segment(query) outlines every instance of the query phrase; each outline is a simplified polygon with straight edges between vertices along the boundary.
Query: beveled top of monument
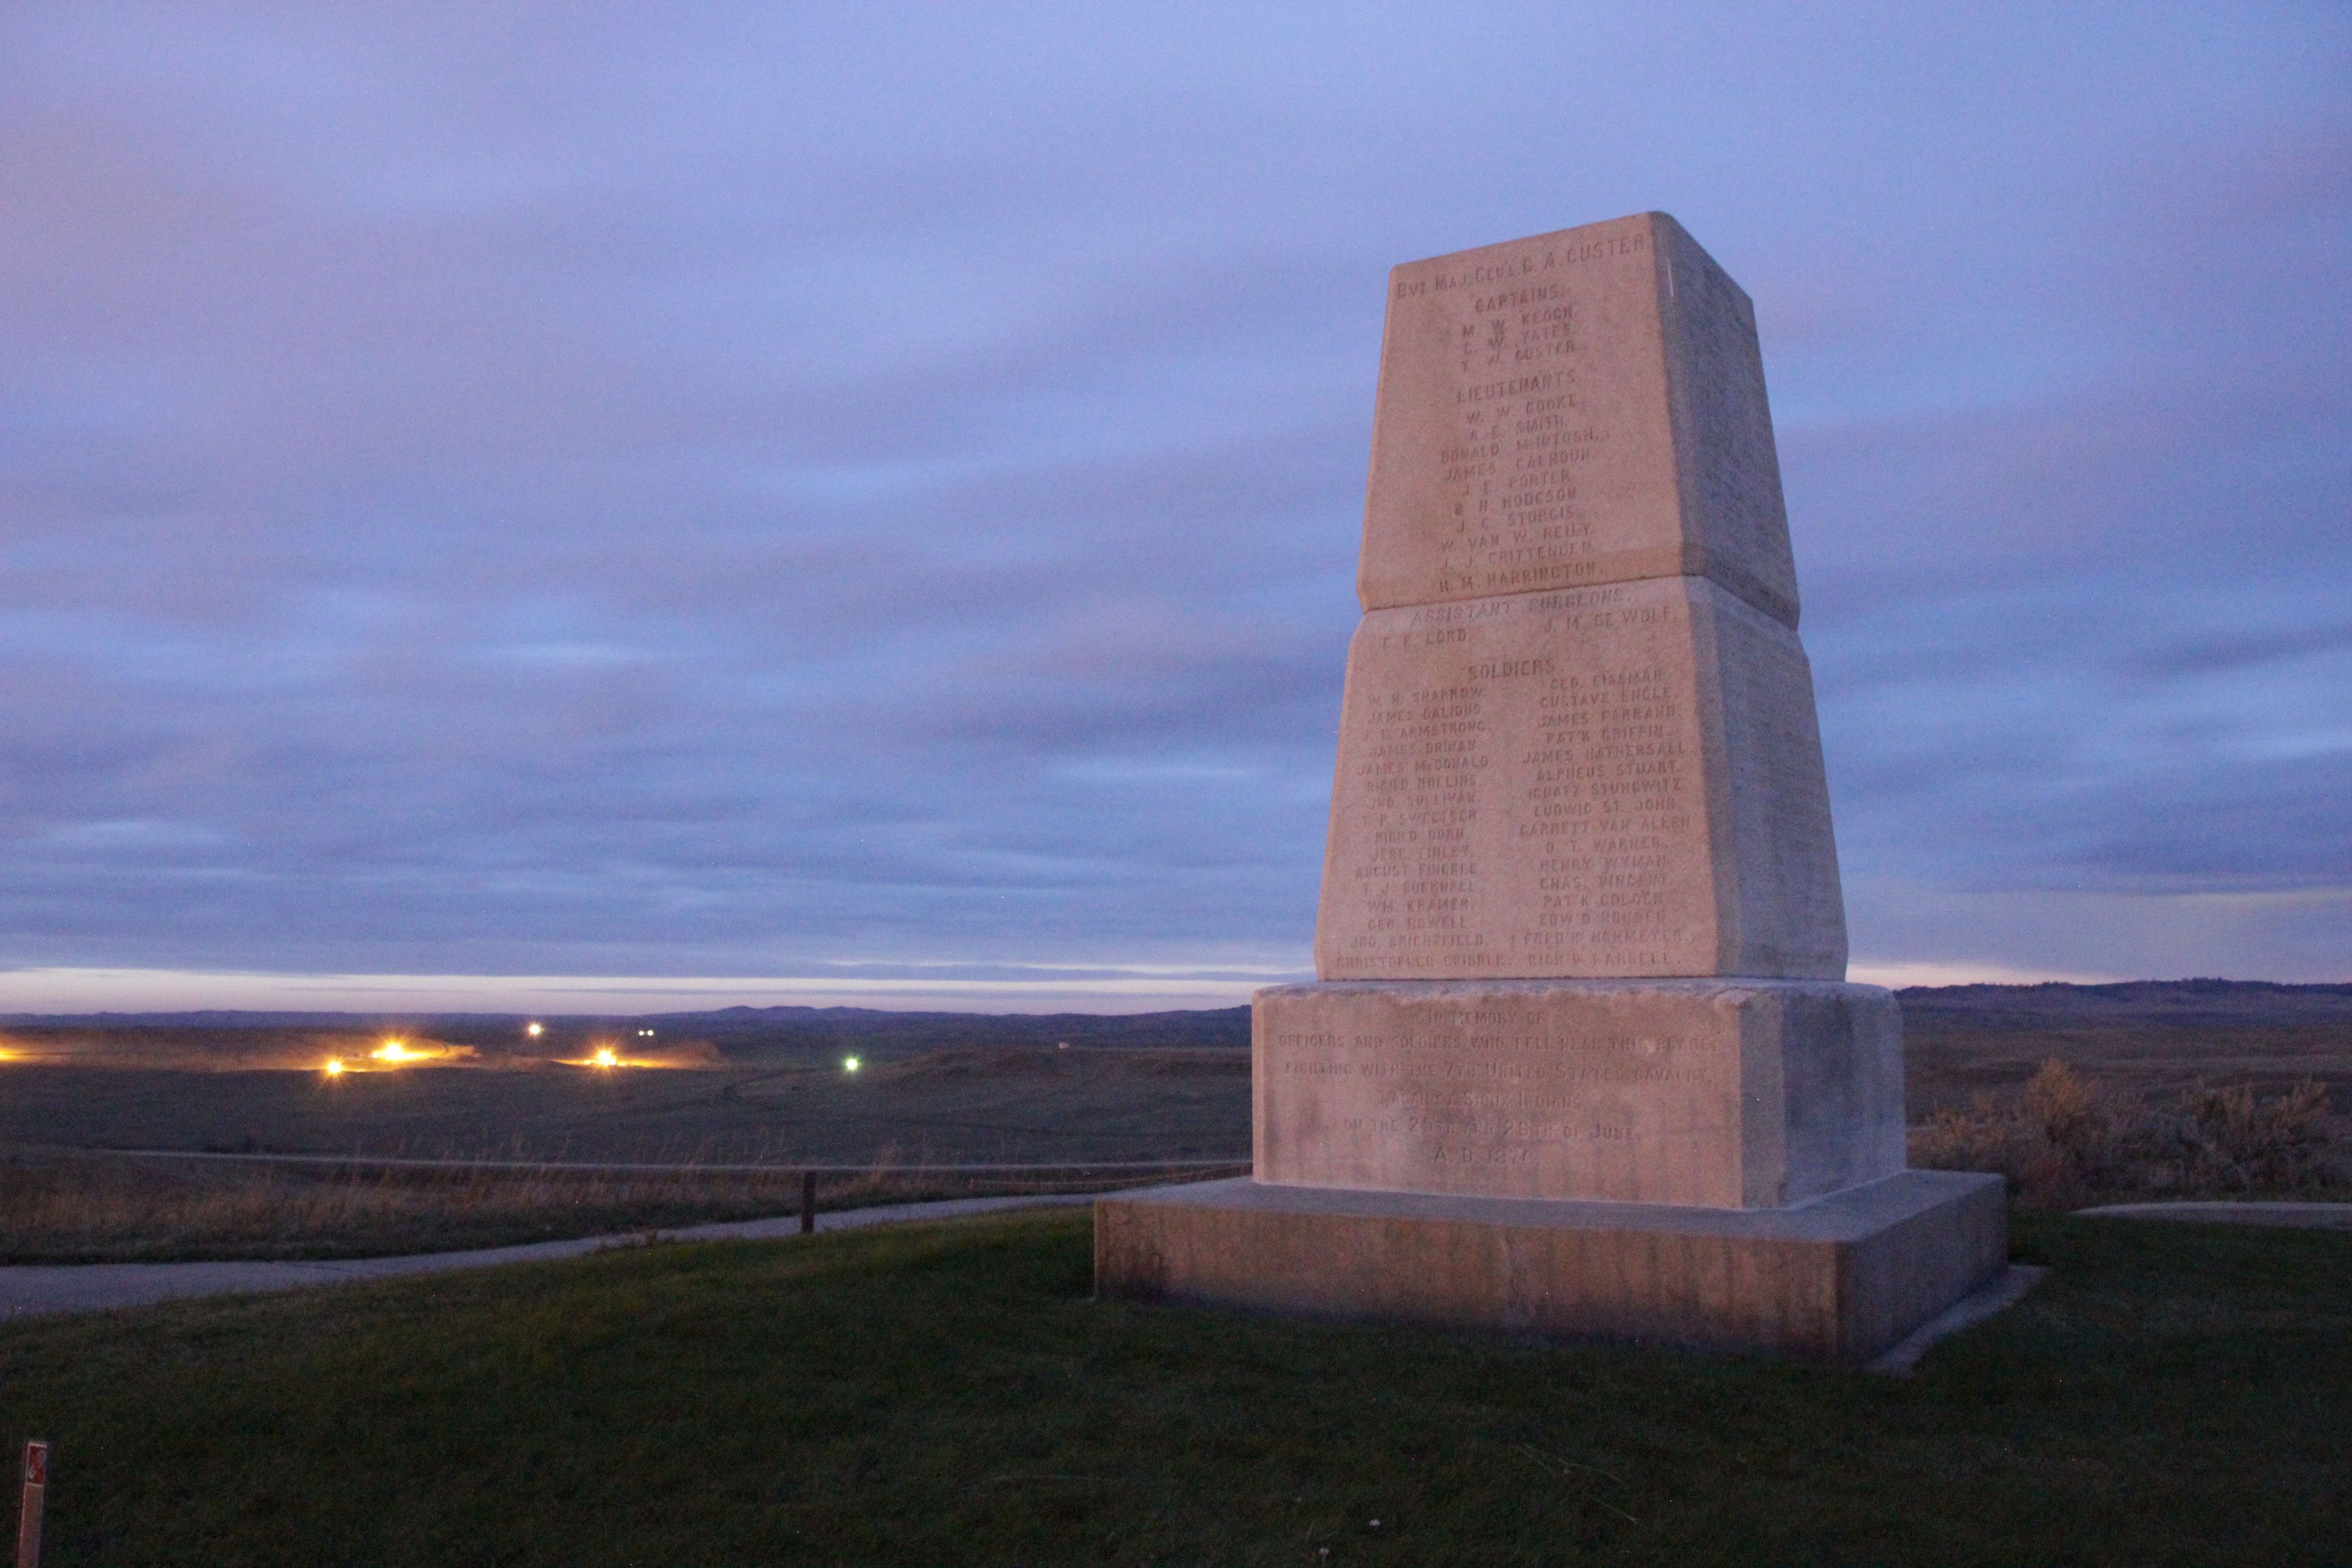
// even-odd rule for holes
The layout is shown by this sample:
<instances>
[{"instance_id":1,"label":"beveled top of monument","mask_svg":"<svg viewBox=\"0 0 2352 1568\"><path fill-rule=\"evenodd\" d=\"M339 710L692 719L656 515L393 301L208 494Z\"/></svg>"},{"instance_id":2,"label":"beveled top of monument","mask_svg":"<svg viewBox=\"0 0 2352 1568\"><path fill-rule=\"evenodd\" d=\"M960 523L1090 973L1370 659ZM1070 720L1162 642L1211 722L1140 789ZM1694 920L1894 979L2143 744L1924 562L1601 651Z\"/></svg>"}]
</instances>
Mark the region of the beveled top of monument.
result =
<instances>
[{"instance_id":1,"label":"beveled top of monument","mask_svg":"<svg viewBox=\"0 0 2352 1568\"><path fill-rule=\"evenodd\" d=\"M1798 595L1752 306L1746 295L1670 216L1652 212L1402 265L1391 274L1359 587L1366 609L1684 574L1706 576L1788 625L1798 621Z\"/></svg>"}]
</instances>

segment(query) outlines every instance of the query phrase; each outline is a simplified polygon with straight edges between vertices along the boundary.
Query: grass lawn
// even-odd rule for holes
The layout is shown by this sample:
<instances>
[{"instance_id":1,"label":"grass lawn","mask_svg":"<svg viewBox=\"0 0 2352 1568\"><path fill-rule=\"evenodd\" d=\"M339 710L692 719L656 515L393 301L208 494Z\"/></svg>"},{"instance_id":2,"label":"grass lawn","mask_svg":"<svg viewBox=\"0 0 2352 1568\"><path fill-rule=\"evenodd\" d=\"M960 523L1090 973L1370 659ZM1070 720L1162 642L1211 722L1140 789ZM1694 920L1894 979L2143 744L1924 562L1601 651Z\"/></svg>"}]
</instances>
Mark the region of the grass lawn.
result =
<instances>
[{"instance_id":1,"label":"grass lawn","mask_svg":"<svg viewBox=\"0 0 2352 1568\"><path fill-rule=\"evenodd\" d=\"M1418 1563L2347 1563L2352 1547L2352 1236L2026 1217L2017 1227L2020 1255L2059 1269L2023 1306L1935 1352L1912 1381L1633 1348L1572 1348L1091 1303L1087 1223L1068 1213L761 1244L652 1247L562 1265L0 1327L0 1438L54 1438L49 1561L58 1564Z\"/></svg>"}]
</instances>

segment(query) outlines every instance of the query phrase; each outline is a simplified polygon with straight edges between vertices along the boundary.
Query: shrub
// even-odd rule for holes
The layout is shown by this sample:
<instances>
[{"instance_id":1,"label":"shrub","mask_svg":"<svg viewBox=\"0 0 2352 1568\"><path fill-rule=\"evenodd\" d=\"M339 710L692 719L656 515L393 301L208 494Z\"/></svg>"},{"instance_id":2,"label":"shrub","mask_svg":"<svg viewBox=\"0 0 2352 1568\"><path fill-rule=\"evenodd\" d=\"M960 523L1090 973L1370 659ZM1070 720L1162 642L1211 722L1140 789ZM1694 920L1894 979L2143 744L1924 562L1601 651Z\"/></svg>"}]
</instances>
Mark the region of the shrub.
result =
<instances>
[{"instance_id":1,"label":"shrub","mask_svg":"<svg viewBox=\"0 0 2352 1568\"><path fill-rule=\"evenodd\" d=\"M1942 1108L1911 1135L1910 1163L1923 1168L1994 1171L2005 1175L2021 1207L2069 1208L2098 1197L2288 1194L2339 1189L2352 1183L2352 1151L2319 1083L2307 1081L2268 1098L2245 1086L2220 1089L2196 1084L2167 1100L2121 1096L2053 1059L2009 1098L1979 1094L1968 1108Z\"/></svg>"},{"instance_id":2,"label":"shrub","mask_svg":"<svg viewBox=\"0 0 2352 1568\"><path fill-rule=\"evenodd\" d=\"M2170 1160L2180 1168L2186 1185L2233 1193L2308 1187L2326 1181L2334 1150L2325 1093L2318 1084L2306 1081L2281 1095L2259 1100L2250 1088L2195 1089L2186 1094L2160 1134Z\"/></svg>"}]
</instances>

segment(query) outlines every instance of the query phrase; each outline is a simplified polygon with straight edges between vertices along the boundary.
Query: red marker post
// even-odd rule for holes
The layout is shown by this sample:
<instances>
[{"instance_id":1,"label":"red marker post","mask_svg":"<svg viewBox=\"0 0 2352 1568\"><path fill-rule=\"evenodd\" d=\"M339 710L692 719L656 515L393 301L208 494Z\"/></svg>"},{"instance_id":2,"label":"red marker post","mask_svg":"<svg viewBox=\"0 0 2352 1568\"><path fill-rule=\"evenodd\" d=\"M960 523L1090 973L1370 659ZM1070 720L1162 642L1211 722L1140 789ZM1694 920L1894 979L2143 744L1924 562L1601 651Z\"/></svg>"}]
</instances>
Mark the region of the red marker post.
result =
<instances>
[{"instance_id":1,"label":"red marker post","mask_svg":"<svg viewBox=\"0 0 2352 1568\"><path fill-rule=\"evenodd\" d=\"M43 1517L48 1468L49 1443L40 1440L28 1440L24 1450L22 1501L16 1552L16 1568L38 1568L42 1538Z\"/></svg>"}]
</instances>

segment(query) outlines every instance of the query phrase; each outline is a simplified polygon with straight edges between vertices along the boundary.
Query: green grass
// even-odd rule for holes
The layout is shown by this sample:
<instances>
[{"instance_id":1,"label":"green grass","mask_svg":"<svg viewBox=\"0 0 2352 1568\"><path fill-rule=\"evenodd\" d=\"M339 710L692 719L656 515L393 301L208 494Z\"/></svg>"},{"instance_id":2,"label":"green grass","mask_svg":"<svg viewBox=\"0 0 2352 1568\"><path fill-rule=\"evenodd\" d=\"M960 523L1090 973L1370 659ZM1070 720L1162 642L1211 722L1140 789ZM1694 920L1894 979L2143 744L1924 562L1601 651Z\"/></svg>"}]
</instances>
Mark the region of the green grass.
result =
<instances>
[{"instance_id":1,"label":"green grass","mask_svg":"<svg viewBox=\"0 0 2352 1568\"><path fill-rule=\"evenodd\" d=\"M53 1437L52 1563L324 1564L1977 1563L2341 1563L2352 1559L2345 1452L2352 1424L2352 1237L2029 1217L2020 1250L2059 1271L2020 1308L1935 1352L1912 1381L1636 1348L1571 1348L1089 1302L1089 1237L1083 1216L1056 1215L766 1244L650 1247L562 1265L0 1328L0 1438Z\"/></svg>"}]
</instances>

